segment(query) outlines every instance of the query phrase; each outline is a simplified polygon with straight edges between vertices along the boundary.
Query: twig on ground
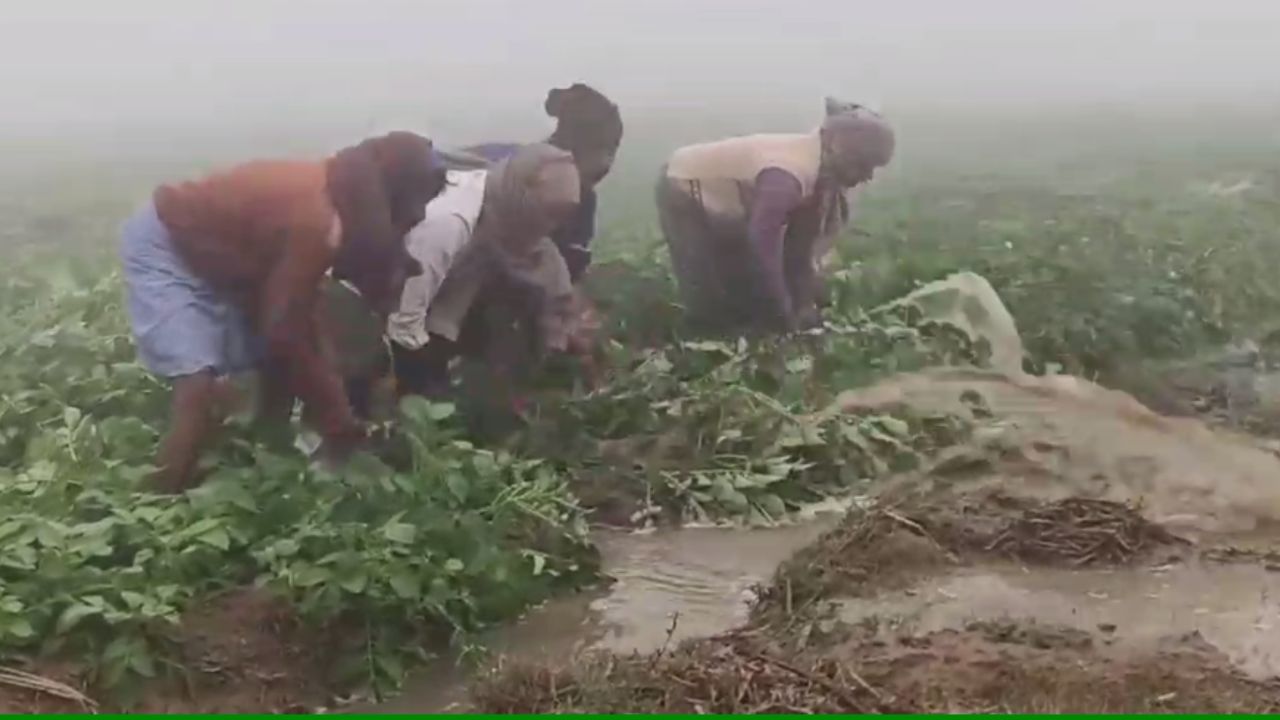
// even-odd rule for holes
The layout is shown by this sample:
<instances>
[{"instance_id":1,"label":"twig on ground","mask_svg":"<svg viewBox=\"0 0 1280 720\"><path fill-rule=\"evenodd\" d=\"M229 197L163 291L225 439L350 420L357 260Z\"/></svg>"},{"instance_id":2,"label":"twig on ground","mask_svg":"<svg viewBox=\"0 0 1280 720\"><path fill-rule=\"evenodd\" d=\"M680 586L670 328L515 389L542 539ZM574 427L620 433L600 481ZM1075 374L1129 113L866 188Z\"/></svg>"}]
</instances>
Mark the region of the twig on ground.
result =
<instances>
[{"instance_id":1,"label":"twig on ground","mask_svg":"<svg viewBox=\"0 0 1280 720\"><path fill-rule=\"evenodd\" d=\"M876 711L867 708L849 693L846 689L827 679L801 669L782 660L757 652L752 652L749 656L760 661L774 666L812 683L821 686L834 694L846 703L852 711L864 714L872 713Z\"/></svg>"},{"instance_id":2,"label":"twig on ground","mask_svg":"<svg viewBox=\"0 0 1280 720\"><path fill-rule=\"evenodd\" d=\"M0 667L0 684L32 690L75 702L79 704L84 708L95 712L98 707L98 703L74 688L64 683L13 668L6 668Z\"/></svg>"},{"instance_id":3,"label":"twig on ground","mask_svg":"<svg viewBox=\"0 0 1280 720\"><path fill-rule=\"evenodd\" d=\"M656 653L653 654L650 661L650 669L652 670L660 659L666 654L672 639L677 629L680 615L679 611L672 613L670 625L667 629L665 638L663 644Z\"/></svg>"},{"instance_id":4,"label":"twig on ground","mask_svg":"<svg viewBox=\"0 0 1280 720\"><path fill-rule=\"evenodd\" d=\"M951 562L958 562L956 555L941 544L920 524L890 509L881 509L882 514L912 531L922 536L935 546L938 550L944 553Z\"/></svg>"}]
</instances>

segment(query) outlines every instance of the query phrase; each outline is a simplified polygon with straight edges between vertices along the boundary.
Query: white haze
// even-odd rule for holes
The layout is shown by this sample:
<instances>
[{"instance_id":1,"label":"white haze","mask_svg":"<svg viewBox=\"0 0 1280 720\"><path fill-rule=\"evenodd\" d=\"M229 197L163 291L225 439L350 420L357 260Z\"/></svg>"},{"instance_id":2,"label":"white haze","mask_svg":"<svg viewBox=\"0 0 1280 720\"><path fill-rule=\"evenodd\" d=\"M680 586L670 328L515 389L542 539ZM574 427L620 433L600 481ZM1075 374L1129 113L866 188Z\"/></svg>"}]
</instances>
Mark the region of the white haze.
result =
<instances>
[{"instance_id":1,"label":"white haze","mask_svg":"<svg viewBox=\"0 0 1280 720\"><path fill-rule=\"evenodd\" d=\"M589 82L622 103L631 128L651 117L677 129L685 118L771 112L791 123L815 119L823 93L878 105L891 114L980 109L1053 111L1103 105L1195 108L1207 113L1280 101L1280 0L643 0L5 0L0 13L0 136L7 140L105 144L142 151L169 138L223 138L247 133L282 143L301 135L331 143L392 126L422 130L446 140L465 141L500 133L536 134L548 126L539 106L547 88L575 81Z\"/></svg>"}]
</instances>

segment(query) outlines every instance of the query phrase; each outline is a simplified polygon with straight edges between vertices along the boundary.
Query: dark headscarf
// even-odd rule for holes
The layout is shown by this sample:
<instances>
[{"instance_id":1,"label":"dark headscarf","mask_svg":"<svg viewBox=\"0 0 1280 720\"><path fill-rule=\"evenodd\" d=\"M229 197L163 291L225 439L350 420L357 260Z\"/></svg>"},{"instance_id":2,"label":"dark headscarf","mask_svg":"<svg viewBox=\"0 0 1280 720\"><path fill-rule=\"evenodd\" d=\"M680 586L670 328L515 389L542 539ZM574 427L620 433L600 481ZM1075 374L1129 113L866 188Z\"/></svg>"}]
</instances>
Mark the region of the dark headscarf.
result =
<instances>
[{"instance_id":1,"label":"dark headscarf","mask_svg":"<svg viewBox=\"0 0 1280 720\"><path fill-rule=\"evenodd\" d=\"M404 235L423 218L426 205L445 187L445 173L436 160L431 141L412 133L396 131L341 150L329 161L328 193L342 223L343 237L333 268L334 278L351 282L374 308L384 311L394 307L406 278L420 274L422 269L408 254L403 241Z\"/></svg>"},{"instance_id":2,"label":"dark headscarf","mask_svg":"<svg viewBox=\"0 0 1280 720\"><path fill-rule=\"evenodd\" d=\"M573 154L583 176L584 184L589 187L602 180L610 168L623 136L623 125L618 106L598 91L583 83L576 83L567 88L550 90L543 106L549 116L557 119L557 127L547 142Z\"/></svg>"}]
</instances>

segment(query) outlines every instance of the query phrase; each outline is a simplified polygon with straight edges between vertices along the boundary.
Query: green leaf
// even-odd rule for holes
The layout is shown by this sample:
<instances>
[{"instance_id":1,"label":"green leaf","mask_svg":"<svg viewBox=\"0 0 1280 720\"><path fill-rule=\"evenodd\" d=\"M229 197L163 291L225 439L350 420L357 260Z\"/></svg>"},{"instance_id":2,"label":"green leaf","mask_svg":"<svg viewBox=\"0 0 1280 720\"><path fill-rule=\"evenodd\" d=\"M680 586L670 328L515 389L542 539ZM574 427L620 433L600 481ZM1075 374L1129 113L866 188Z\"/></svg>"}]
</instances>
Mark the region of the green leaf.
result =
<instances>
[{"instance_id":1,"label":"green leaf","mask_svg":"<svg viewBox=\"0 0 1280 720\"><path fill-rule=\"evenodd\" d=\"M398 684L404 678L405 670L403 665L395 653L391 651L384 651L376 654L375 659L378 666L387 678Z\"/></svg>"},{"instance_id":2,"label":"green leaf","mask_svg":"<svg viewBox=\"0 0 1280 720\"><path fill-rule=\"evenodd\" d=\"M453 416L456 412L454 405L447 403L433 403L419 396L408 396L400 401L400 413L413 424L420 427L429 426Z\"/></svg>"},{"instance_id":3,"label":"green leaf","mask_svg":"<svg viewBox=\"0 0 1280 720\"><path fill-rule=\"evenodd\" d=\"M758 504L764 512L768 514L772 519L776 520L786 515L786 507L784 501L776 495L772 494L767 494L760 496L757 500Z\"/></svg>"},{"instance_id":4,"label":"green leaf","mask_svg":"<svg viewBox=\"0 0 1280 720\"><path fill-rule=\"evenodd\" d=\"M107 662L126 659L132 650L133 638L127 635L119 635L110 642L103 651L102 656L102 660Z\"/></svg>"},{"instance_id":5,"label":"green leaf","mask_svg":"<svg viewBox=\"0 0 1280 720\"><path fill-rule=\"evenodd\" d=\"M55 631L59 634L65 634L74 628L84 619L95 615L100 616L103 610L101 606L95 606L83 603L74 603L62 611L55 625Z\"/></svg>"},{"instance_id":6,"label":"green leaf","mask_svg":"<svg viewBox=\"0 0 1280 720\"><path fill-rule=\"evenodd\" d=\"M383 534L386 539L392 542L405 545L412 544L416 537L416 527L411 524L394 521L386 524L383 528Z\"/></svg>"},{"instance_id":7,"label":"green leaf","mask_svg":"<svg viewBox=\"0 0 1280 720\"><path fill-rule=\"evenodd\" d=\"M362 594L367 587L368 577L364 569L357 566L345 569L339 582L339 586L344 590L353 594Z\"/></svg>"},{"instance_id":8,"label":"green leaf","mask_svg":"<svg viewBox=\"0 0 1280 720\"><path fill-rule=\"evenodd\" d=\"M16 520L10 520L0 524L0 541L6 540L6 539L20 531L24 526L23 522Z\"/></svg>"},{"instance_id":9,"label":"green leaf","mask_svg":"<svg viewBox=\"0 0 1280 720\"><path fill-rule=\"evenodd\" d=\"M418 599L421 595L421 582L417 575L407 570L403 570L392 573L389 578L389 582L394 592L401 598L407 600L413 600Z\"/></svg>"},{"instance_id":10,"label":"green leaf","mask_svg":"<svg viewBox=\"0 0 1280 720\"><path fill-rule=\"evenodd\" d=\"M300 548L299 542L291 538L285 538L276 542L271 546L271 550L277 558L286 558L291 557L297 554Z\"/></svg>"},{"instance_id":11,"label":"green leaf","mask_svg":"<svg viewBox=\"0 0 1280 720\"><path fill-rule=\"evenodd\" d=\"M115 660L104 662L105 668L101 675L103 687L111 688L118 687L123 679L128 668L128 657Z\"/></svg>"},{"instance_id":12,"label":"green leaf","mask_svg":"<svg viewBox=\"0 0 1280 720\"><path fill-rule=\"evenodd\" d=\"M32 480L38 482L48 482L53 480L57 474L57 467L54 463L47 460L39 460L27 468L26 474Z\"/></svg>"},{"instance_id":13,"label":"green leaf","mask_svg":"<svg viewBox=\"0 0 1280 720\"><path fill-rule=\"evenodd\" d=\"M441 604L457 595L452 590L448 582L442 577L436 577L431 580L428 595L434 602Z\"/></svg>"},{"instance_id":14,"label":"green leaf","mask_svg":"<svg viewBox=\"0 0 1280 720\"><path fill-rule=\"evenodd\" d=\"M841 433L845 440L853 445L865 453L869 453L873 451L867 438L860 427L852 423L842 425Z\"/></svg>"},{"instance_id":15,"label":"green leaf","mask_svg":"<svg viewBox=\"0 0 1280 720\"><path fill-rule=\"evenodd\" d=\"M37 523L34 527L36 538L44 548L57 549L62 547L68 530L62 524L55 521L48 520L46 521Z\"/></svg>"},{"instance_id":16,"label":"green leaf","mask_svg":"<svg viewBox=\"0 0 1280 720\"><path fill-rule=\"evenodd\" d=\"M768 526L773 523L773 519L769 517L760 511L756 505L751 505L747 513L746 521L748 525L753 527Z\"/></svg>"},{"instance_id":17,"label":"green leaf","mask_svg":"<svg viewBox=\"0 0 1280 720\"><path fill-rule=\"evenodd\" d=\"M466 478L462 474L455 472L450 472L446 478L446 483L450 491L459 502L465 501L469 490L469 484Z\"/></svg>"},{"instance_id":18,"label":"green leaf","mask_svg":"<svg viewBox=\"0 0 1280 720\"><path fill-rule=\"evenodd\" d=\"M226 530L221 527L217 527L199 536L198 540L203 543L210 546L223 551L227 551L230 546L230 539Z\"/></svg>"},{"instance_id":19,"label":"green leaf","mask_svg":"<svg viewBox=\"0 0 1280 720\"><path fill-rule=\"evenodd\" d=\"M154 663L151 654L144 644L143 646L135 647L129 658L129 667L142 676L148 678L154 678L156 674Z\"/></svg>"},{"instance_id":20,"label":"green leaf","mask_svg":"<svg viewBox=\"0 0 1280 720\"><path fill-rule=\"evenodd\" d=\"M343 468L343 473L347 481L357 488L366 489L371 486L379 486L385 478L391 474L390 468L377 457L367 452L361 452L347 460Z\"/></svg>"},{"instance_id":21,"label":"green leaf","mask_svg":"<svg viewBox=\"0 0 1280 720\"><path fill-rule=\"evenodd\" d=\"M204 518L194 523L183 531L182 535L187 538L196 538L212 530L221 526L222 522L221 518Z\"/></svg>"},{"instance_id":22,"label":"green leaf","mask_svg":"<svg viewBox=\"0 0 1280 720\"><path fill-rule=\"evenodd\" d=\"M28 545L6 547L0 557L0 566L21 570L32 570L36 567L37 554L36 550Z\"/></svg>"},{"instance_id":23,"label":"green leaf","mask_svg":"<svg viewBox=\"0 0 1280 720\"><path fill-rule=\"evenodd\" d=\"M826 444L820 428L809 423L799 424L792 423L783 429L779 436L778 446L784 448L807 447L819 447Z\"/></svg>"},{"instance_id":24,"label":"green leaf","mask_svg":"<svg viewBox=\"0 0 1280 720\"><path fill-rule=\"evenodd\" d=\"M428 409L428 416L433 420L438 422L447 419L456 413L456 409L454 405L450 403L431 403Z\"/></svg>"},{"instance_id":25,"label":"green leaf","mask_svg":"<svg viewBox=\"0 0 1280 720\"><path fill-rule=\"evenodd\" d=\"M332 578L332 573L328 569L307 564L299 563L291 568L293 583L294 586L302 588L312 587L328 581Z\"/></svg>"},{"instance_id":26,"label":"green leaf","mask_svg":"<svg viewBox=\"0 0 1280 720\"><path fill-rule=\"evenodd\" d=\"M716 353L731 356L735 354L734 348L722 342L712 341L687 341L680 344L683 349L698 352Z\"/></svg>"},{"instance_id":27,"label":"green leaf","mask_svg":"<svg viewBox=\"0 0 1280 720\"><path fill-rule=\"evenodd\" d=\"M258 508L253 496L241 481L232 477L223 477L208 481L190 493L193 503L208 510L212 510L223 504L231 505L247 512L256 512Z\"/></svg>"},{"instance_id":28,"label":"green leaf","mask_svg":"<svg viewBox=\"0 0 1280 720\"><path fill-rule=\"evenodd\" d=\"M491 475L497 472L498 468L498 464L492 453L485 451L481 451L472 457L472 465L481 477Z\"/></svg>"},{"instance_id":29,"label":"green leaf","mask_svg":"<svg viewBox=\"0 0 1280 720\"><path fill-rule=\"evenodd\" d=\"M109 557L114 553L114 548L105 535L98 535L81 538L76 540L71 543L68 549L72 552L91 557Z\"/></svg>"},{"instance_id":30,"label":"green leaf","mask_svg":"<svg viewBox=\"0 0 1280 720\"><path fill-rule=\"evenodd\" d=\"M29 622L23 618L12 618L7 623L5 630L8 634L16 638L25 640L31 638L35 635L35 631Z\"/></svg>"},{"instance_id":31,"label":"green leaf","mask_svg":"<svg viewBox=\"0 0 1280 720\"><path fill-rule=\"evenodd\" d=\"M713 480L711 486L711 493L718 501L725 502L736 492L731 481L726 475L717 475Z\"/></svg>"},{"instance_id":32,"label":"green leaf","mask_svg":"<svg viewBox=\"0 0 1280 720\"><path fill-rule=\"evenodd\" d=\"M462 560L455 558L449 558L444 564L444 568L446 572L453 574L459 573L465 569L465 564Z\"/></svg>"},{"instance_id":33,"label":"green leaf","mask_svg":"<svg viewBox=\"0 0 1280 720\"><path fill-rule=\"evenodd\" d=\"M737 490L732 490L730 494L722 500L726 506L734 512L738 513L747 512L750 508L750 504L746 496Z\"/></svg>"},{"instance_id":34,"label":"green leaf","mask_svg":"<svg viewBox=\"0 0 1280 720\"><path fill-rule=\"evenodd\" d=\"M899 438L906 439L911 437L910 427L907 422L895 417L886 415L877 417L877 422L886 430Z\"/></svg>"}]
</instances>

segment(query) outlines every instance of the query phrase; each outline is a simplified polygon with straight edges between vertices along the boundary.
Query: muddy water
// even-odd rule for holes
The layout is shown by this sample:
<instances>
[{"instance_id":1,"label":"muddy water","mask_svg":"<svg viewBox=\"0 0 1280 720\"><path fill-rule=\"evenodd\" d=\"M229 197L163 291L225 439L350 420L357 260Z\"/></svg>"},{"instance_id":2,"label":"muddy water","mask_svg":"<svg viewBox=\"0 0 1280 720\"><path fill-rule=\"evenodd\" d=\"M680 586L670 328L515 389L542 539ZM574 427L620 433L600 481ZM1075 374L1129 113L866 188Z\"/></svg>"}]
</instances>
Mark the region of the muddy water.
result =
<instances>
[{"instance_id":1,"label":"muddy water","mask_svg":"<svg viewBox=\"0 0 1280 720\"><path fill-rule=\"evenodd\" d=\"M1195 632L1228 656L1241 670L1259 679L1280 676L1280 574L1255 565L1188 564L1157 568L1076 571L1004 566L966 569L924 581L910 589L867 600L842 600L841 618L855 624L875 617L879 632L890 636L915 635L946 629L958 629L976 621L1016 622L1022 626L1065 627L1086 631L1115 645L1151 648L1163 640L1175 640Z\"/></svg>"},{"instance_id":2,"label":"muddy water","mask_svg":"<svg viewBox=\"0 0 1280 720\"><path fill-rule=\"evenodd\" d=\"M598 649L624 653L653 651L687 638L711 635L731 629L746 620L753 585L767 581L779 564L815 539L838 520L838 514L824 513L803 524L767 529L696 528L638 533L602 531L595 536L606 571L616 580L609 587L552 600L515 623L491 633L484 644L496 656L519 660L561 663L583 651ZM468 674L452 657L434 662L410 682L402 696L382 706L359 710L381 712L439 712L465 709Z\"/></svg>"},{"instance_id":3,"label":"muddy water","mask_svg":"<svg viewBox=\"0 0 1280 720\"><path fill-rule=\"evenodd\" d=\"M905 376L843 396L827 413L905 404L927 412L969 412L961 396L976 392L990 409L975 431L975 447L991 464L974 478L928 478L958 489L966 483L997 486L1008 493L1050 499L1079 496L1141 502L1146 516L1186 534L1273 532L1280 523L1280 458L1257 441L1210 430L1196 421L1161 418L1128 396L1076 378L1008 376L987 372L947 370ZM874 617L924 632L983 619L1015 619L1093 631L1114 625L1114 643L1141 643L1197 631L1251 673L1280 675L1280 578L1257 567L1189 565L1158 570L1078 572L989 568L939 577L905 594L846 605L846 620ZM691 529L643 534L600 533L597 537L606 569L618 581L607 589L557 599L488 637L485 643L497 656L562 664L584 649L647 652L688 637L713 635L744 621L751 586L768 578L779 563L815 539L834 519L774 530ZM425 712L465 709L468 675L454 659L443 659L423 671L399 699L372 711Z\"/></svg>"}]
</instances>

